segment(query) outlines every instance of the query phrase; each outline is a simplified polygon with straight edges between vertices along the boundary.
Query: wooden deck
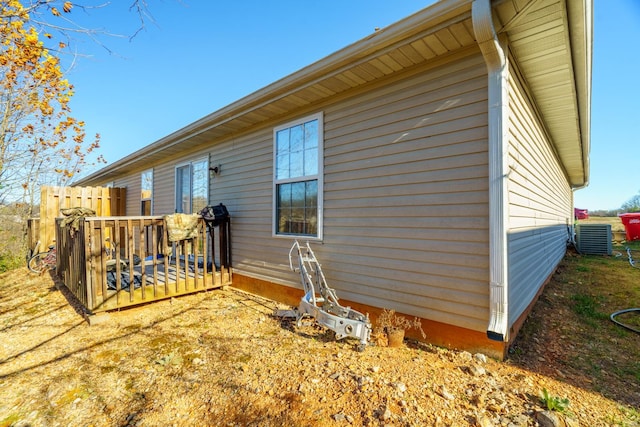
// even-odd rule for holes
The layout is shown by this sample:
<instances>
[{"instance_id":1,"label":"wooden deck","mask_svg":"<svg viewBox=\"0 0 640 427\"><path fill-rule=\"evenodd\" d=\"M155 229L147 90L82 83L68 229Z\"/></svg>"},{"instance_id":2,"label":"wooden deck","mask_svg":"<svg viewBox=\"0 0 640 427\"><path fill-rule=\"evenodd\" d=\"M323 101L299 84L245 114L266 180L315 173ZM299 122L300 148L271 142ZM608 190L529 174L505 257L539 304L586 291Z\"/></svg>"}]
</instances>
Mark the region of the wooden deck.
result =
<instances>
[{"instance_id":1,"label":"wooden deck","mask_svg":"<svg viewBox=\"0 0 640 427\"><path fill-rule=\"evenodd\" d=\"M74 227L64 226L60 218L56 222L58 263L57 272L65 285L91 313L112 310L229 285L232 280L231 268L230 223L228 219L216 227L207 228L205 221L199 218L193 238L170 242L165 217L83 217Z\"/></svg>"},{"instance_id":2,"label":"wooden deck","mask_svg":"<svg viewBox=\"0 0 640 427\"><path fill-rule=\"evenodd\" d=\"M144 269L137 265L133 269L121 270L119 279L116 271L106 272L107 292L96 296L94 312L111 310L200 291L218 288L231 283L230 276L227 272L209 270L206 274L202 269L196 272L188 267L189 271L185 274L184 264L178 265L174 263L166 268L164 264L152 265L146 265Z\"/></svg>"}]
</instances>

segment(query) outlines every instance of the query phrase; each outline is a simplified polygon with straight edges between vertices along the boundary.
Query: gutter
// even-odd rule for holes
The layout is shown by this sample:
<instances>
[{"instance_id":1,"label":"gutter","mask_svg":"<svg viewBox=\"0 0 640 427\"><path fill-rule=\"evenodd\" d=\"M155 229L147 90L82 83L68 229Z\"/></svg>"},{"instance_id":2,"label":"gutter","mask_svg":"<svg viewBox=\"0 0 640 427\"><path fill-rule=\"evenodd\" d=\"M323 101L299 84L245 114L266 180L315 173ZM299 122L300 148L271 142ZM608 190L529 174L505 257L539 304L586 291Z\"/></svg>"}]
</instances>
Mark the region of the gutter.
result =
<instances>
[{"instance_id":1,"label":"gutter","mask_svg":"<svg viewBox=\"0 0 640 427\"><path fill-rule=\"evenodd\" d=\"M489 236L490 282L489 323L487 329L487 338L505 343L509 340L508 303L507 238L507 215L508 209L507 201L508 157L507 149L508 127L508 65L504 41L499 39L494 28L490 0L474 0L472 4L472 20L474 33L484 58L488 72L488 138L489 172Z\"/></svg>"}]
</instances>

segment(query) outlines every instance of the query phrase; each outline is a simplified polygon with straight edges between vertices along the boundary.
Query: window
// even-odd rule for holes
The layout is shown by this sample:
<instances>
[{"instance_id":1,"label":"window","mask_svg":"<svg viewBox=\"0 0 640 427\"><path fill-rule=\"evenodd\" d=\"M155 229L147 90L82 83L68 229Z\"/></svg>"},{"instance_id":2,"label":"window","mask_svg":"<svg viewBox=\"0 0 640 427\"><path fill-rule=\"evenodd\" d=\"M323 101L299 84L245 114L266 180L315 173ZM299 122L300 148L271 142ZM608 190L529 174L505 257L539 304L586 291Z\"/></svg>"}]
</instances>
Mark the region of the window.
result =
<instances>
[{"instance_id":1,"label":"window","mask_svg":"<svg viewBox=\"0 0 640 427\"><path fill-rule=\"evenodd\" d=\"M323 156L322 121L323 117L321 113L274 129L274 235L296 235L322 239L322 166Z\"/></svg>"},{"instance_id":2,"label":"window","mask_svg":"<svg viewBox=\"0 0 640 427\"><path fill-rule=\"evenodd\" d=\"M146 216L152 215L152 205L153 183L153 170L146 170L141 175L141 215Z\"/></svg>"},{"instance_id":3,"label":"window","mask_svg":"<svg viewBox=\"0 0 640 427\"><path fill-rule=\"evenodd\" d=\"M197 213L208 204L208 160L200 160L176 167L176 213Z\"/></svg>"}]
</instances>

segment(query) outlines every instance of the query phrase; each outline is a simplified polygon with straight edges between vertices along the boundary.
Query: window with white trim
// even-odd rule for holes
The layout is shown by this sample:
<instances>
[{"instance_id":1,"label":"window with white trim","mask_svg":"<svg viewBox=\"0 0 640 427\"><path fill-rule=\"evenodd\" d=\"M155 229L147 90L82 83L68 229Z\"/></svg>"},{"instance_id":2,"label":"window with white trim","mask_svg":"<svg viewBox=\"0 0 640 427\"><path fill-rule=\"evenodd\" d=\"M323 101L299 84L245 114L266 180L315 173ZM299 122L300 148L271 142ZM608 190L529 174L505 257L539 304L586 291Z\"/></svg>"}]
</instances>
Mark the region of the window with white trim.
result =
<instances>
[{"instance_id":1,"label":"window with white trim","mask_svg":"<svg viewBox=\"0 0 640 427\"><path fill-rule=\"evenodd\" d=\"M181 165L176 167L176 204L175 213L197 213L208 204L208 160L198 160L187 164Z\"/></svg>"},{"instance_id":2,"label":"window with white trim","mask_svg":"<svg viewBox=\"0 0 640 427\"><path fill-rule=\"evenodd\" d=\"M153 184L153 170L151 169L146 171L142 172L141 177L141 215L146 216L152 215L152 206Z\"/></svg>"},{"instance_id":3,"label":"window with white trim","mask_svg":"<svg viewBox=\"0 0 640 427\"><path fill-rule=\"evenodd\" d=\"M278 127L274 129L274 235L285 235L302 236L322 239L322 206L323 182L322 178L323 146L323 116L321 112L312 116Z\"/></svg>"}]
</instances>

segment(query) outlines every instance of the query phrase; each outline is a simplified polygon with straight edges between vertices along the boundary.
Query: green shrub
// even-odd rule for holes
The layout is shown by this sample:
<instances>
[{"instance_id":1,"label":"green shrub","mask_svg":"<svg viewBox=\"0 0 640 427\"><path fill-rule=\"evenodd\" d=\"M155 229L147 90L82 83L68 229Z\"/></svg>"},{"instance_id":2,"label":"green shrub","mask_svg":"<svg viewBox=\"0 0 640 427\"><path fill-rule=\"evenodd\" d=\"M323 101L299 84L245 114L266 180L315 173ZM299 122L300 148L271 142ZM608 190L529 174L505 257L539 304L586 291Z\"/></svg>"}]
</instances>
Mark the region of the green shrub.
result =
<instances>
[{"instance_id":1,"label":"green shrub","mask_svg":"<svg viewBox=\"0 0 640 427\"><path fill-rule=\"evenodd\" d=\"M26 262L23 256L13 254L2 254L0 257L0 273L16 269L23 266L26 266Z\"/></svg>"}]
</instances>

